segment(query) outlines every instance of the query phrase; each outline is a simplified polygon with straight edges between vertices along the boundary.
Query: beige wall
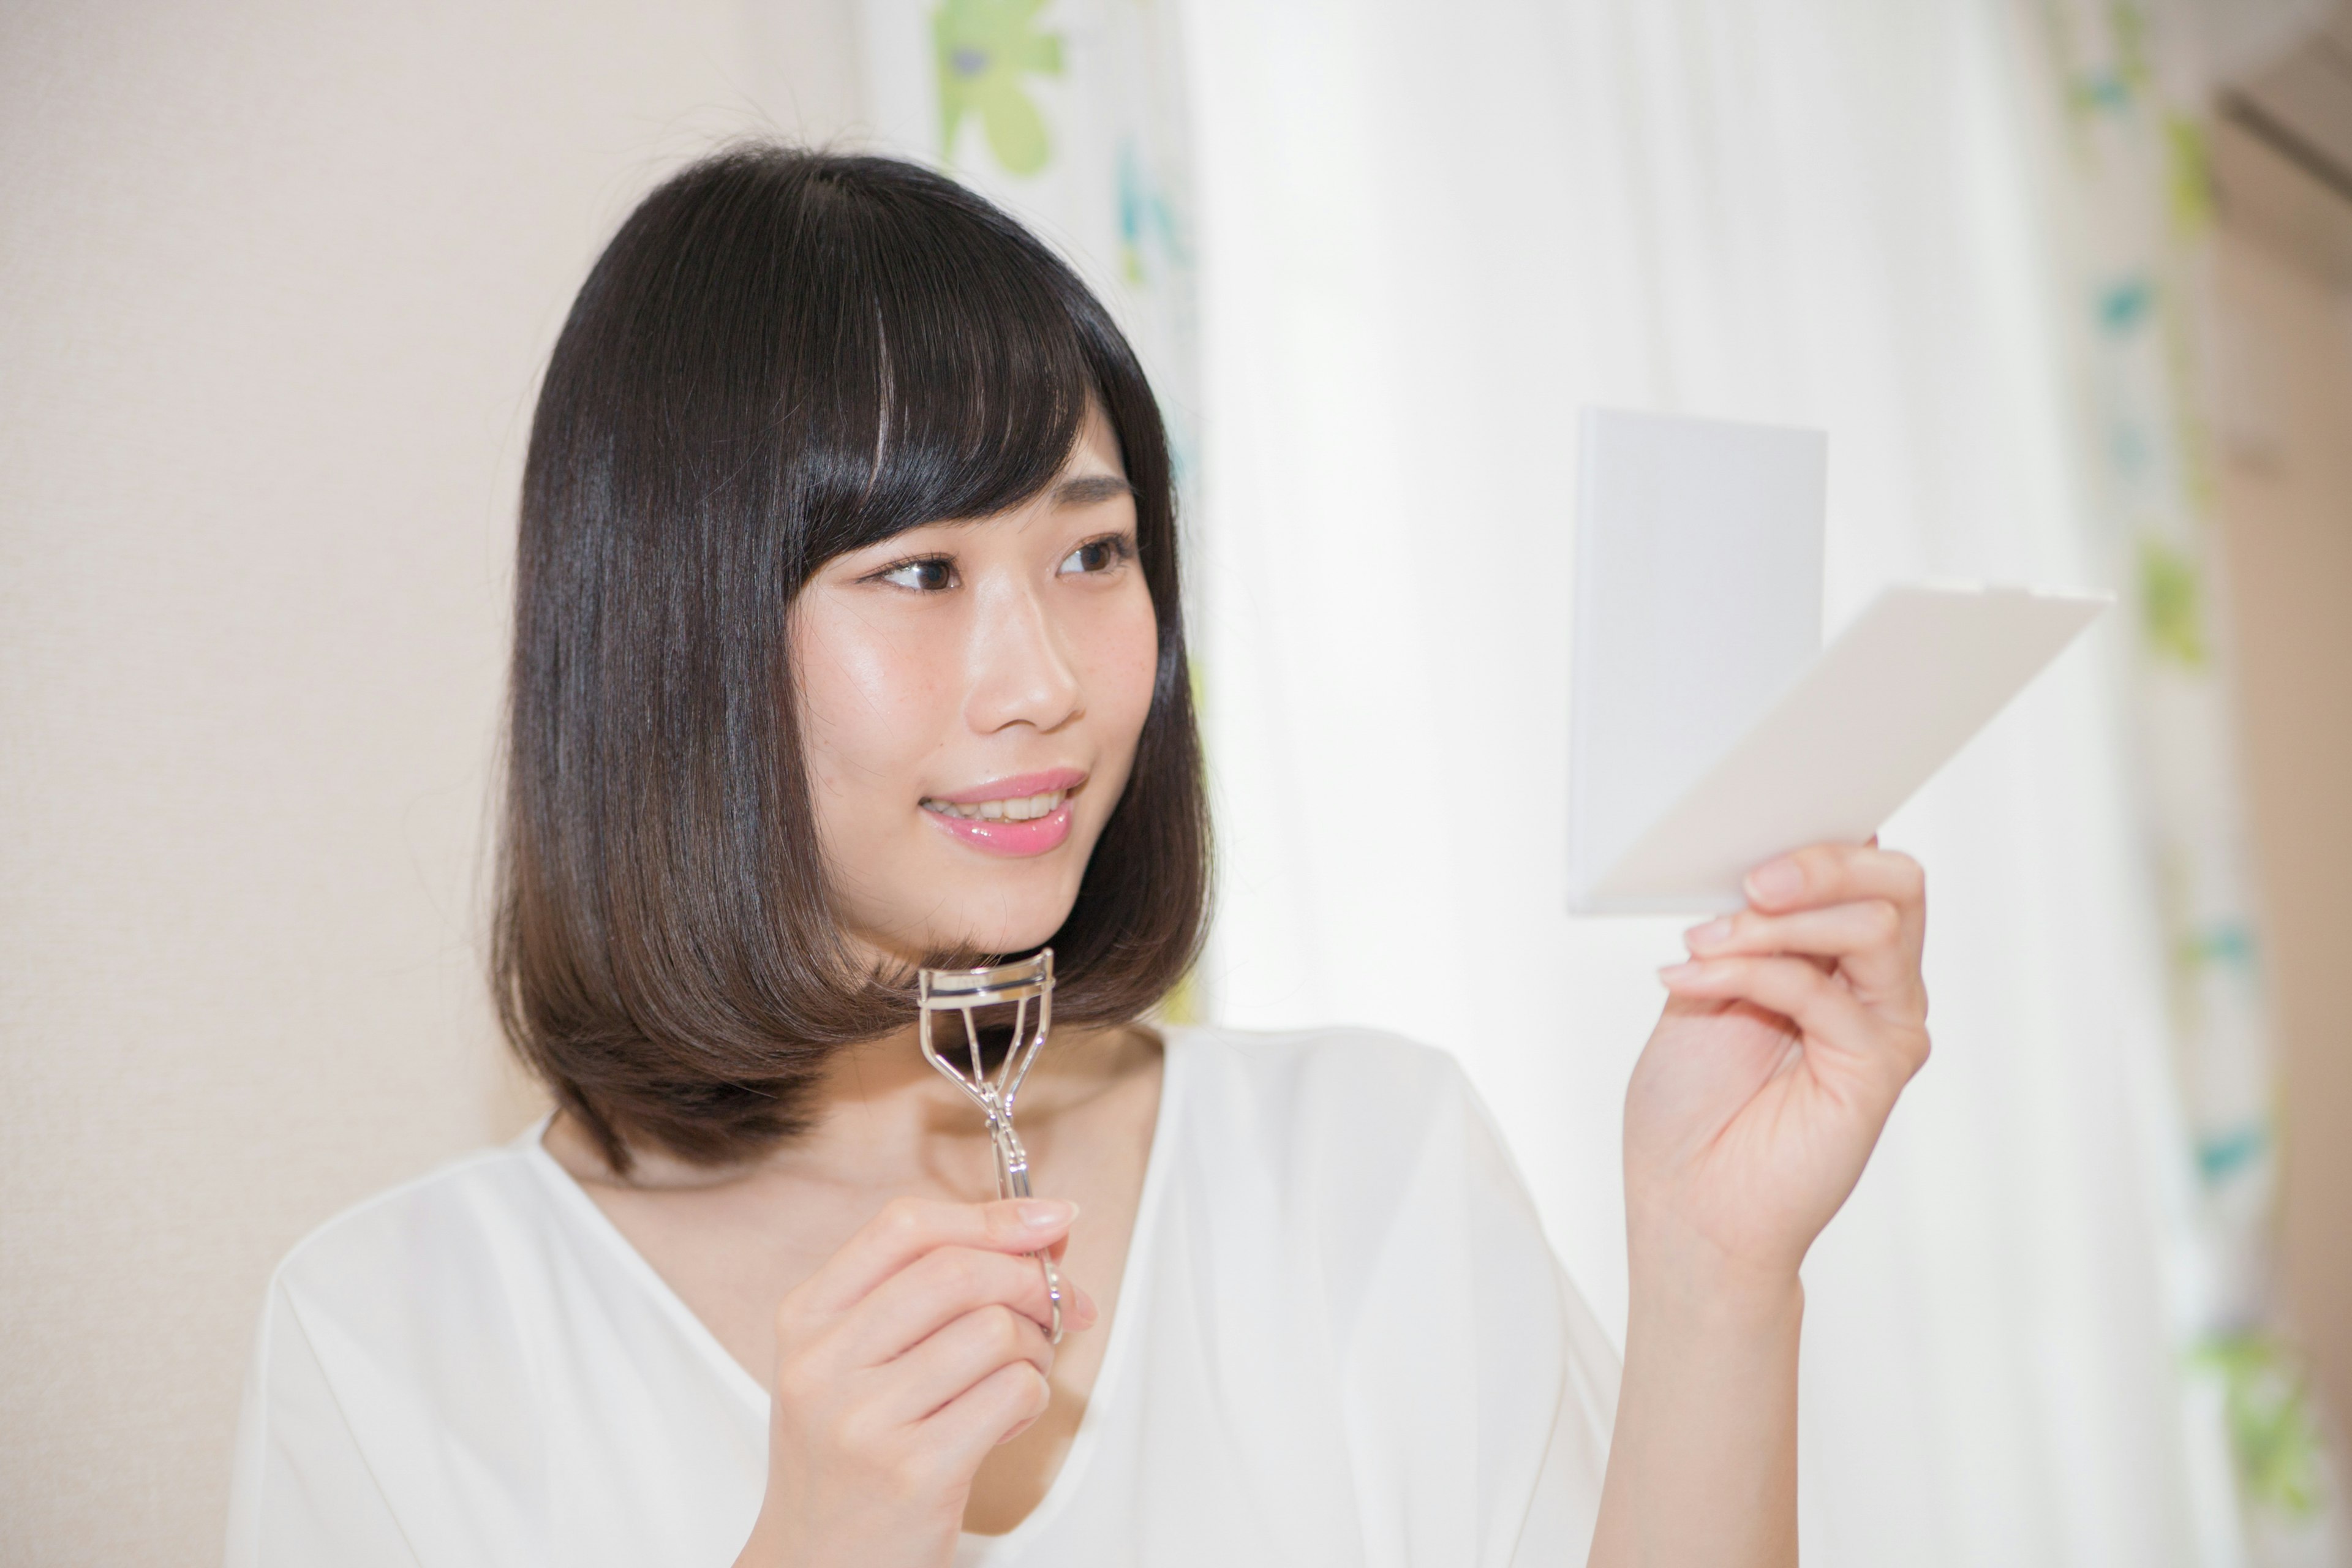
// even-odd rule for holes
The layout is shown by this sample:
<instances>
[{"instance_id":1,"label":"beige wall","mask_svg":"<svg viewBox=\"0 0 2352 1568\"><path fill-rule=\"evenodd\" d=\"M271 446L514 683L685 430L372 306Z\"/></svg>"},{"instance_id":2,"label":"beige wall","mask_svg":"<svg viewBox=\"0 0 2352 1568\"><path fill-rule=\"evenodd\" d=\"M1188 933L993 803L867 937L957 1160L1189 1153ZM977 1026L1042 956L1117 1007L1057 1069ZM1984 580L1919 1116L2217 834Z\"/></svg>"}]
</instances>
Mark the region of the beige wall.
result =
<instances>
[{"instance_id":1,"label":"beige wall","mask_svg":"<svg viewBox=\"0 0 2352 1568\"><path fill-rule=\"evenodd\" d=\"M2282 1259L2289 1308L2309 1347L2320 1389L2339 1432L2352 1436L2352 295L2329 287L2305 256L2225 232L2218 258L2219 493L2265 920L2263 928L2281 1047L2283 1133Z\"/></svg>"},{"instance_id":2,"label":"beige wall","mask_svg":"<svg viewBox=\"0 0 2352 1568\"><path fill-rule=\"evenodd\" d=\"M520 1123L529 1104L495 1047L478 979L479 833L501 668L513 494L537 370L595 246L653 178L720 133L772 124L824 133L847 120L854 94L845 6L824 0L503 0L499 5L14 1L0 8L0 1553L5 1563L181 1564L217 1556L237 1384L267 1271L297 1237L348 1202Z\"/></svg>"}]
</instances>

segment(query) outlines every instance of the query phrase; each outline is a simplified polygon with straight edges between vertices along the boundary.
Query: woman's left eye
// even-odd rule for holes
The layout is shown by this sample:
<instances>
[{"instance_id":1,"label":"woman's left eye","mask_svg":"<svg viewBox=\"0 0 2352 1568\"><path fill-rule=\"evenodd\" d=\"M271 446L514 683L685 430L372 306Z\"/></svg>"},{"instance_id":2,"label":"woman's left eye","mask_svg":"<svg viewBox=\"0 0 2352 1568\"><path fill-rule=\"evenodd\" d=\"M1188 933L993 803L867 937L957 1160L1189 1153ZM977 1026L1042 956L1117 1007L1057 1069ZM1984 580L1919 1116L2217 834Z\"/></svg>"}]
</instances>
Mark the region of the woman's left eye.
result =
<instances>
[{"instance_id":1,"label":"woman's left eye","mask_svg":"<svg viewBox=\"0 0 2352 1568\"><path fill-rule=\"evenodd\" d=\"M1108 572L1132 556L1132 543L1122 535L1109 535L1088 541L1074 549L1057 568L1061 574L1097 574Z\"/></svg>"}]
</instances>

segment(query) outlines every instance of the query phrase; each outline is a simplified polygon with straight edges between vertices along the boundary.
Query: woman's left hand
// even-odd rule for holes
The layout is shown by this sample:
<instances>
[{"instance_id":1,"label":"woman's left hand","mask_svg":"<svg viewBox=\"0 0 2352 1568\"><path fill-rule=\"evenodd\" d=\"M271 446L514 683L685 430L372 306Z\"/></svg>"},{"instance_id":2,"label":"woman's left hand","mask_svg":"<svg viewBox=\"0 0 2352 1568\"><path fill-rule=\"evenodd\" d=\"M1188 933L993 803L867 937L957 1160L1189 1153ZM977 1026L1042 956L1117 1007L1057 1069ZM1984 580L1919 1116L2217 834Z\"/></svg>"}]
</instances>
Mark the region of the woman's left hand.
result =
<instances>
[{"instance_id":1,"label":"woman's left hand","mask_svg":"<svg viewBox=\"0 0 2352 1568\"><path fill-rule=\"evenodd\" d=\"M1672 997L1633 1074L1625 1111L1627 1193L1636 1287L1790 1286L1808 1247L1852 1192L1902 1089L1928 1058L1927 1001L1920 970L1925 922L1924 872L1910 857L1875 847L1819 845L1759 868L1748 878L1748 909L1686 932L1691 960L1661 972Z\"/></svg>"}]
</instances>

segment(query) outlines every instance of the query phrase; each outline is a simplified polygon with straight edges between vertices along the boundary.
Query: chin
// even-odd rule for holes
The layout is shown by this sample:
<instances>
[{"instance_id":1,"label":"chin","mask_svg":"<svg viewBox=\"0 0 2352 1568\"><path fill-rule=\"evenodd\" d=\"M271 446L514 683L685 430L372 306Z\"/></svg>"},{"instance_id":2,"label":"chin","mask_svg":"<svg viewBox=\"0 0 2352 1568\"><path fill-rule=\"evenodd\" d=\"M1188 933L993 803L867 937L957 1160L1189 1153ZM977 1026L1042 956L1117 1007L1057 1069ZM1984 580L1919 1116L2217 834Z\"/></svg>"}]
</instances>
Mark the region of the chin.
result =
<instances>
[{"instance_id":1,"label":"chin","mask_svg":"<svg viewBox=\"0 0 2352 1568\"><path fill-rule=\"evenodd\" d=\"M891 944L901 951L935 953L960 951L989 954L1024 953L1047 943L1068 918L1076 898L1076 879L1038 878L1027 888L1017 884L1032 879L995 876L959 879L925 908L907 910L912 920L881 921L866 929L894 930L902 935Z\"/></svg>"},{"instance_id":2,"label":"chin","mask_svg":"<svg viewBox=\"0 0 2352 1568\"><path fill-rule=\"evenodd\" d=\"M1050 914L1041 913L975 922L961 945L985 953L1008 954L1026 952L1046 944L1066 918L1069 907L1066 904Z\"/></svg>"}]
</instances>

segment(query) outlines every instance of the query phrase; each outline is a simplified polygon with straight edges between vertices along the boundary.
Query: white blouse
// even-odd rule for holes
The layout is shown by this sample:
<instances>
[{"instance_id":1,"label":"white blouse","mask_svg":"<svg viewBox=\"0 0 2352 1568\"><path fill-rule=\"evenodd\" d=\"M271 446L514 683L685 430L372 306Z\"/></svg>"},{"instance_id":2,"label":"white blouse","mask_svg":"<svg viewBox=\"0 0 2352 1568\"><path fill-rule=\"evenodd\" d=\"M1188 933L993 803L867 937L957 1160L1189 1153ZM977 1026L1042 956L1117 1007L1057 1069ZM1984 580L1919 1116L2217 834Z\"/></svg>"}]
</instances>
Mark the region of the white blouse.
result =
<instances>
[{"instance_id":1,"label":"white blouse","mask_svg":"<svg viewBox=\"0 0 2352 1568\"><path fill-rule=\"evenodd\" d=\"M1158 1125L1103 1365L1067 1458L1037 1509L1008 1535L962 1537L961 1568L1182 1564L1582 1565L1592 1532L1615 1398L1617 1357L1549 1249L1531 1203L1483 1107L1451 1057L1389 1037L1352 1029L1276 1036L1171 1027ZM730 1565L757 1515L764 1487L768 1397L540 1143L541 1123L509 1145L468 1157L347 1211L295 1247L269 1286L239 1425L226 1558L229 1566Z\"/></svg>"}]
</instances>

